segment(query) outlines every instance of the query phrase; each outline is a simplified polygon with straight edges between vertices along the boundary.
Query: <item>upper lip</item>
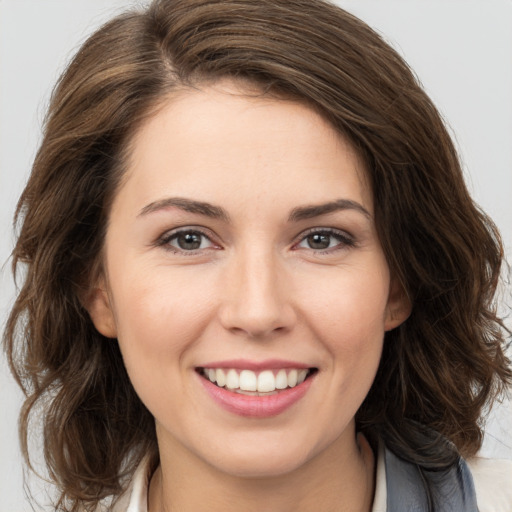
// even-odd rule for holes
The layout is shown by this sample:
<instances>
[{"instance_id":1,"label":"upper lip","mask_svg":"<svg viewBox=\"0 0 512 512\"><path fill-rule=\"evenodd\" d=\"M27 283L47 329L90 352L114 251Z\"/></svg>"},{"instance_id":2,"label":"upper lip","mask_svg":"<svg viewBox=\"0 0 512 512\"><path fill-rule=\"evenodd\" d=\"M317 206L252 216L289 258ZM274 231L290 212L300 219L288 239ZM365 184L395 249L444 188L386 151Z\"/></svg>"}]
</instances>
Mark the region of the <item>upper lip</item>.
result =
<instances>
[{"instance_id":1,"label":"upper lip","mask_svg":"<svg viewBox=\"0 0 512 512\"><path fill-rule=\"evenodd\" d=\"M294 361L279 359L270 359L259 361L254 361L243 359L233 359L229 360L215 361L206 363L199 366L201 368L219 368L230 369L230 368L243 370L245 369L255 371L260 371L270 369L281 369L285 368L304 369L312 368L313 366Z\"/></svg>"}]
</instances>

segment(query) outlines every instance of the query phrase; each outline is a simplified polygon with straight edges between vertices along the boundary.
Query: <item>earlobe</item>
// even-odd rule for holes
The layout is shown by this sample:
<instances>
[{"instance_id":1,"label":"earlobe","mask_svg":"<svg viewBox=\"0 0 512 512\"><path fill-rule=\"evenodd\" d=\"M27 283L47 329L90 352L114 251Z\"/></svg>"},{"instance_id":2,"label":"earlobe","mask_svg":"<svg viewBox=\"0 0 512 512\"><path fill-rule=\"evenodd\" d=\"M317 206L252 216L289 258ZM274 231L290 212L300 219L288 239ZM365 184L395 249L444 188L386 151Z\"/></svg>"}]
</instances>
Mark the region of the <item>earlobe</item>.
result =
<instances>
[{"instance_id":1,"label":"earlobe","mask_svg":"<svg viewBox=\"0 0 512 512\"><path fill-rule=\"evenodd\" d=\"M393 280L391 284L386 310L385 325L385 331L389 331L397 327L407 320L411 313L412 308L412 304L403 287L397 280Z\"/></svg>"},{"instance_id":2,"label":"earlobe","mask_svg":"<svg viewBox=\"0 0 512 512\"><path fill-rule=\"evenodd\" d=\"M110 338L117 338L117 332L115 320L110 299L105 284L104 279L100 279L98 285L94 287L89 291L85 300L84 301L84 305L87 310L96 329L104 336Z\"/></svg>"}]
</instances>

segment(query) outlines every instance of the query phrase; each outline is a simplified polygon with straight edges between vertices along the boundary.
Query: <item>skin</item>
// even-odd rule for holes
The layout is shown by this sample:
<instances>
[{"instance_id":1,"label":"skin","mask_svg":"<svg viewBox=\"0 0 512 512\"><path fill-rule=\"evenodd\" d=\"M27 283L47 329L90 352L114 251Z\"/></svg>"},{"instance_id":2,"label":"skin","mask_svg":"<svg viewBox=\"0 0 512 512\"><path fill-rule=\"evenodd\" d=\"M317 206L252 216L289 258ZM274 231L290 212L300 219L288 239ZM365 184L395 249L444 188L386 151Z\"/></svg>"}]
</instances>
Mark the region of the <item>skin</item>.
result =
<instances>
[{"instance_id":1,"label":"skin","mask_svg":"<svg viewBox=\"0 0 512 512\"><path fill-rule=\"evenodd\" d=\"M321 116L300 103L253 95L244 86L225 82L173 96L135 135L124 181L114 200L106 237L104 273L91 291L87 307L99 332L118 340L130 378L138 394L155 418L161 463L150 483L149 511L196 511L208 504L208 511L370 511L373 496L374 466L372 450L356 437L354 417L373 381L379 363L385 331L395 328L408 317L409 307L400 288L393 282L374 227L372 194L365 180L365 168L355 151ZM203 389L196 368L208 362L238 358L256 361L275 358L297 361L319 369L304 397L281 414L268 418L245 418L220 408ZM210 216L169 204L169 197L205 202L223 209L227 218ZM351 201L348 207L306 218L289 218L296 209L341 200ZM191 228L205 232L199 250L182 250L174 230ZM311 245L310 229L320 230L329 246L325 251Z\"/></svg>"}]
</instances>

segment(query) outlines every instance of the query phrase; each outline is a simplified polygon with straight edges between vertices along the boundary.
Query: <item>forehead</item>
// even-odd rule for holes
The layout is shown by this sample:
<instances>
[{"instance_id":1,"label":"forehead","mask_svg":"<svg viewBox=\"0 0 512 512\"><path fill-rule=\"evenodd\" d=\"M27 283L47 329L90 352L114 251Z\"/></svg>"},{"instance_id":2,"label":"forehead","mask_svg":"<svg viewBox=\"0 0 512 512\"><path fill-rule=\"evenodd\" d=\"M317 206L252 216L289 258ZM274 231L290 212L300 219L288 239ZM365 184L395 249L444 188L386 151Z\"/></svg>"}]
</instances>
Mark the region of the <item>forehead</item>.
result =
<instances>
[{"instance_id":1,"label":"forehead","mask_svg":"<svg viewBox=\"0 0 512 512\"><path fill-rule=\"evenodd\" d=\"M132 140L125 181L145 200L154 200L157 194L183 195L209 201L213 192L219 197L238 197L247 201L266 191L280 196L283 201L293 194L293 200L309 203L337 199L345 193L356 194L367 209L372 210L372 199L366 181L366 172L362 161L352 145L343 137L316 111L303 103L269 96L231 82L224 82L197 89L186 89L170 96L136 133Z\"/></svg>"}]
</instances>

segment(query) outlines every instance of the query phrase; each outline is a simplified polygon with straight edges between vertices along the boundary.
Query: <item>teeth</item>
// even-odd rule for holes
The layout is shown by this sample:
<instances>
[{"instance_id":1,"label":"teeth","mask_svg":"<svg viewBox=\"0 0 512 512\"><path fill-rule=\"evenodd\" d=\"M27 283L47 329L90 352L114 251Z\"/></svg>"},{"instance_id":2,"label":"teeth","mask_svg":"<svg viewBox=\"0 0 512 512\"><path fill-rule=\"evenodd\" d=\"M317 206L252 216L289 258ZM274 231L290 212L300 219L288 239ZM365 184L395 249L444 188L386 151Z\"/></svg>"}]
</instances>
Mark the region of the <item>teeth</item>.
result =
<instances>
[{"instance_id":1,"label":"teeth","mask_svg":"<svg viewBox=\"0 0 512 512\"><path fill-rule=\"evenodd\" d=\"M268 392L275 391L276 387L275 378L273 372L268 370L262 372L258 375L257 382L257 392Z\"/></svg>"},{"instance_id":2,"label":"teeth","mask_svg":"<svg viewBox=\"0 0 512 512\"><path fill-rule=\"evenodd\" d=\"M288 385L286 370L282 369L281 371L280 369L276 376L276 383L275 385L276 389L284 389L289 386Z\"/></svg>"},{"instance_id":3,"label":"teeth","mask_svg":"<svg viewBox=\"0 0 512 512\"><path fill-rule=\"evenodd\" d=\"M309 370L302 369L298 371L297 384L301 384L305 379L307 377L308 371Z\"/></svg>"},{"instance_id":4,"label":"teeth","mask_svg":"<svg viewBox=\"0 0 512 512\"><path fill-rule=\"evenodd\" d=\"M292 388L301 383L305 380L309 372L307 369L281 369L277 371L269 370L264 370L259 373L249 370L224 369L206 368L203 371L204 376L220 387L226 387L227 389L240 391L245 394L270 393L288 388Z\"/></svg>"},{"instance_id":5,"label":"teeth","mask_svg":"<svg viewBox=\"0 0 512 512\"><path fill-rule=\"evenodd\" d=\"M219 387L224 387L226 384L226 376L225 372L221 369L213 370L213 371L216 375L215 380L212 380L209 375L209 379L213 382L217 381L216 382Z\"/></svg>"},{"instance_id":6,"label":"teeth","mask_svg":"<svg viewBox=\"0 0 512 512\"><path fill-rule=\"evenodd\" d=\"M246 391L258 391L258 386L257 377L255 373L249 370L243 370L240 372L239 383L239 389Z\"/></svg>"},{"instance_id":7,"label":"teeth","mask_svg":"<svg viewBox=\"0 0 512 512\"><path fill-rule=\"evenodd\" d=\"M239 376L237 371L233 369L229 369L227 373L226 380L226 387L230 389L238 389L239 387Z\"/></svg>"}]
</instances>

